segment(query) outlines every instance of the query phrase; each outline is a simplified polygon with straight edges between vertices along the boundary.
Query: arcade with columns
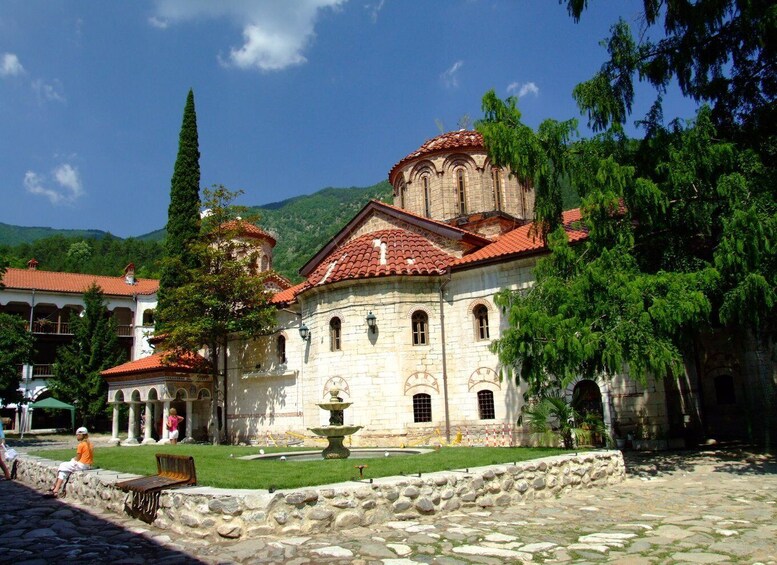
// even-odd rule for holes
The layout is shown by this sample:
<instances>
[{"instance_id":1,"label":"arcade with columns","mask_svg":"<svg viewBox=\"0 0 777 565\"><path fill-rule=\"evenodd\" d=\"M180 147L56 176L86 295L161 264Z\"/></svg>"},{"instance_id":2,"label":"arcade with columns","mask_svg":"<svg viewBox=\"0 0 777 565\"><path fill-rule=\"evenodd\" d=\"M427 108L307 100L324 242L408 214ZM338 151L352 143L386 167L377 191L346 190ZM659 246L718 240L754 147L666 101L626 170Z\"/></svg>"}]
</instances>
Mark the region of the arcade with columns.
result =
<instances>
[{"instance_id":1,"label":"arcade with columns","mask_svg":"<svg viewBox=\"0 0 777 565\"><path fill-rule=\"evenodd\" d=\"M212 377L206 373L199 372L189 365L163 363L159 354L115 367L102 373L109 386L108 394L109 400L113 407L112 432L111 442L117 445L165 444L170 442L168 429L165 424L171 408L175 408L178 414L184 418L180 442L202 441L207 439L211 420L213 392ZM120 421L123 404L128 412L126 436L121 435Z\"/></svg>"}]
</instances>

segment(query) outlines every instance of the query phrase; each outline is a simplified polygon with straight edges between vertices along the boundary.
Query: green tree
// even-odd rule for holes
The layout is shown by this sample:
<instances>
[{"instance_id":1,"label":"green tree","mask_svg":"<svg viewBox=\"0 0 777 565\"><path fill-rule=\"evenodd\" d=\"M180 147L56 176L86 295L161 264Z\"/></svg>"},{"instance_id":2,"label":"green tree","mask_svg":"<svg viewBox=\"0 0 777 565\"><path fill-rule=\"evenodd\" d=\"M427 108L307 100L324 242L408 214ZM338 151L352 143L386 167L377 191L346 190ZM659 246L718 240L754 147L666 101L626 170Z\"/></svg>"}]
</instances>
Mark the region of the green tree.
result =
<instances>
[{"instance_id":1,"label":"green tree","mask_svg":"<svg viewBox=\"0 0 777 565\"><path fill-rule=\"evenodd\" d=\"M107 416L108 385L101 375L102 371L122 363L125 357L118 340L116 321L109 315L101 288L94 284L83 294L85 309L82 316L73 314L70 322L73 333L72 343L59 348L53 370L54 375L48 382L48 387L57 399L76 405L76 416L82 424L92 427L96 424L101 424Z\"/></svg>"},{"instance_id":2,"label":"green tree","mask_svg":"<svg viewBox=\"0 0 777 565\"><path fill-rule=\"evenodd\" d=\"M562 213L562 187L569 168L567 149L568 142L577 132L577 120L560 121L544 120L536 132L521 122L521 114L517 107L517 99L513 96L504 101L500 100L492 89L483 98L484 118L477 123L477 130L482 134L492 160L498 167L509 167L511 173L518 176L522 183L533 186L535 191L535 226L540 236L544 238L560 225Z\"/></svg>"},{"instance_id":3,"label":"green tree","mask_svg":"<svg viewBox=\"0 0 777 565\"><path fill-rule=\"evenodd\" d=\"M30 363L33 351L33 341L32 334L28 332L24 320L19 317L0 312L0 402L5 405L22 400L19 388L20 380L19 365ZM4 288L2 280L7 268L7 261L0 256L0 290Z\"/></svg>"},{"instance_id":4,"label":"green tree","mask_svg":"<svg viewBox=\"0 0 777 565\"><path fill-rule=\"evenodd\" d=\"M166 260L163 267L158 296L158 310L163 311L169 306L168 295L172 290L187 282L184 277L187 269L196 268L197 255L190 252L190 246L199 238L200 226L200 176L198 135L193 92L190 88L186 101L179 138L179 147L171 184L170 200L166 230ZM161 325L158 329L165 330Z\"/></svg>"},{"instance_id":5,"label":"green tree","mask_svg":"<svg viewBox=\"0 0 777 565\"><path fill-rule=\"evenodd\" d=\"M620 20L611 28L611 35L605 42L609 57L595 77L575 87L574 95L581 109L588 113L591 126L600 131L611 127L620 128L631 113L634 96L634 80L646 81L656 89L657 96L652 112L653 118L660 116L662 97L672 80L676 80L683 94L712 108L712 121L722 136L761 146L773 155L775 148L773 142L777 113L775 98L777 91L777 43L774 38L777 27L777 11L771 0L723 0L692 2L685 0L644 0L637 40L626 21ZM570 15L578 22L583 16L589 0L558 0L566 4Z\"/></svg>"},{"instance_id":6,"label":"green tree","mask_svg":"<svg viewBox=\"0 0 777 565\"><path fill-rule=\"evenodd\" d=\"M229 339L253 337L271 332L275 325L275 309L267 302L272 295L264 289L263 277L254 273L257 255L251 238L241 238L245 226L252 224L255 218L245 217L245 208L230 205L241 192L232 192L221 186L205 189L206 214L203 220L202 232L199 240L190 247L190 252L195 256L198 267L189 269L186 275L186 283L176 288L168 289L168 307L158 314L165 329L163 345L166 351L197 351L204 347L208 349L215 391L212 415L213 423L220 421L219 412L223 415L227 389L226 352ZM222 418L224 425L220 433L212 432L213 442L219 443L227 433L226 420Z\"/></svg>"},{"instance_id":7,"label":"green tree","mask_svg":"<svg viewBox=\"0 0 777 565\"><path fill-rule=\"evenodd\" d=\"M747 411L765 442L775 433L773 339L777 314L777 270L774 243L777 232L777 207L774 196L774 120L763 120L774 112L774 43L766 40L773 36L776 12L764 2L697 2L645 0L644 20L648 28L664 17L665 40L636 42L624 22L617 23L607 44L609 59L593 79L576 87L574 95L598 136L573 142L557 135L556 152L532 150L540 136L521 123L513 101L500 102L490 92L484 96L485 119L478 124L494 161L508 164L518 172L531 170L521 152L526 146L546 164L563 163L581 197L583 222L590 235L585 242L571 247L559 227L547 237L551 255L537 263L535 287L522 293L502 292L496 300L509 312L510 327L494 345L501 361L529 384L529 394L548 399L578 376L595 377L625 371L635 379L680 375L703 331L725 330L741 351L756 348L758 363L746 369L760 385ZM702 106L693 122L662 125L661 95L672 77L678 79L685 95L712 105ZM647 133L641 141L626 138L622 128L632 109L634 79L649 80L658 90L658 100L641 124ZM588 3L584 0L568 0L569 11L578 19Z\"/></svg>"}]
</instances>

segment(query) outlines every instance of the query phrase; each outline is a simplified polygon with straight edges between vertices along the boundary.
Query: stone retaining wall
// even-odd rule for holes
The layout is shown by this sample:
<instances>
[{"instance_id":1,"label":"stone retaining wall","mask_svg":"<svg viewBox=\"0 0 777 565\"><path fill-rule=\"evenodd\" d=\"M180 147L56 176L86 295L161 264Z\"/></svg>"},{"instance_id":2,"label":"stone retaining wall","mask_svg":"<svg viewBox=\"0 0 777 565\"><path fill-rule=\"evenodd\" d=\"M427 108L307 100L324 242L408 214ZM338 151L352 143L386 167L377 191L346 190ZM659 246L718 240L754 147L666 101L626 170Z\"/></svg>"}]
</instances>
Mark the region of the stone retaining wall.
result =
<instances>
[{"instance_id":1,"label":"stone retaining wall","mask_svg":"<svg viewBox=\"0 0 777 565\"><path fill-rule=\"evenodd\" d=\"M485 509L516 504L529 500L558 496L571 489L601 487L622 481L626 473L621 451L598 451L571 455L564 455L510 465L504 464L465 470L430 473L417 477L389 477L359 482L352 482L271 493L263 490L239 490L192 487L163 491L155 526L195 537L249 538L270 533L293 535L336 528L344 529L395 520L408 520L469 507ZM126 495L114 487L115 483L135 476L97 469L74 474L69 481L67 495L89 506L98 506L122 513ZM21 454L18 469L19 480L42 491L54 482L58 463Z\"/></svg>"}]
</instances>

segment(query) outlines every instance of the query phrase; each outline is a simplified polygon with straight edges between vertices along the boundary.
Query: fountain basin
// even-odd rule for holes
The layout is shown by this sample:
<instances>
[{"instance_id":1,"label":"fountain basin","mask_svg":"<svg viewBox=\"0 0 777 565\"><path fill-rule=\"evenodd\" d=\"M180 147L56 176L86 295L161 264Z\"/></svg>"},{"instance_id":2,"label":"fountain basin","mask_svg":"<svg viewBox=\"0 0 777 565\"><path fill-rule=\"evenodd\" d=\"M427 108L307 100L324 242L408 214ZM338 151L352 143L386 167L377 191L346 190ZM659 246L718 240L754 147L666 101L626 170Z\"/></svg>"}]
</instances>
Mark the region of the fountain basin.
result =
<instances>
[{"instance_id":1,"label":"fountain basin","mask_svg":"<svg viewBox=\"0 0 777 565\"><path fill-rule=\"evenodd\" d=\"M317 404L321 408L328 411L342 411L349 407L354 403L350 402L331 401Z\"/></svg>"},{"instance_id":2,"label":"fountain basin","mask_svg":"<svg viewBox=\"0 0 777 565\"><path fill-rule=\"evenodd\" d=\"M334 426L330 425L326 426L307 429L318 436L325 437L342 437L352 435L364 426Z\"/></svg>"}]
</instances>

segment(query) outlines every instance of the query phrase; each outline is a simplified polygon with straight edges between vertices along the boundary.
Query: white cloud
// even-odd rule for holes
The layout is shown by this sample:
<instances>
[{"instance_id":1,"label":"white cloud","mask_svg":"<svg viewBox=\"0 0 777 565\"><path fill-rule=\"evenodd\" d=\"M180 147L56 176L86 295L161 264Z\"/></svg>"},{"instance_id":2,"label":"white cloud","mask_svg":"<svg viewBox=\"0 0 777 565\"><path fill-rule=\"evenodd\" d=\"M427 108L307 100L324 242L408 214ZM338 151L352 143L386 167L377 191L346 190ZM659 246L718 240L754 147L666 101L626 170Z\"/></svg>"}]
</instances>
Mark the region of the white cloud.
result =
<instances>
[{"instance_id":1,"label":"white cloud","mask_svg":"<svg viewBox=\"0 0 777 565\"><path fill-rule=\"evenodd\" d=\"M24 73L24 69L19 60L18 56L12 53L4 53L0 62L0 76L16 76Z\"/></svg>"},{"instance_id":2,"label":"white cloud","mask_svg":"<svg viewBox=\"0 0 777 565\"><path fill-rule=\"evenodd\" d=\"M366 10L368 10L372 22L375 23L377 22L380 11L382 10L385 4L385 0L379 0L378 2L367 4L364 6Z\"/></svg>"},{"instance_id":3,"label":"white cloud","mask_svg":"<svg viewBox=\"0 0 777 565\"><path fill-rule=\"evenodd\" d=\"M203 18L228 18L242 28L243 46L231 49L228 56L220 59L223 64L244 69L257 69L265 71L276 71L307 62L304 52L315 36L315 24L320 11L327 8L335 9L348 0L297 0L293 1L265 0L232 0L228 2L220 2L209 0L158 0L155 14L149 20L150 24L163 29L171 23Z\"/></svg>"},{"instance_id":4,"label":"white cloud","mask_svg":"<svg viewBox=\"0 0 777 565\"><path fill-rule=\"evenodd\" d=\"M458 73L464 63L460 60L454 63L451 67L441 74L441 78L446 86L446 87L453 88L458 87Z\"/></svg>"},{"instance_id":5,"label":"white cloud","mask_svg":"<svg viewBox=\"0 0 777 565\"><path fill-rule=\"evenodd\" d=\"M169 22L166 20L158 18L154 16L148 18L149 24L153 27L160 29L167 29L169 26Z\"/></svg>"},{"instance_id":6,"label":"white cloud","mask_svg":"<svg viewBox=\"0 0 777 565\"><path fill-rule=\"evenodd\" d=\"M66 163L55 168L52 172L50 178L32 171L26 171L23 182L26 190L32 194L44 196L54 205L71 204L85 194L79 174L78 169ZM52 182L56 185L51 187Z\"/></svg>"},{"instance_id":7,"label":"white cloud","mask_svg":"<svg viewBox=\"0 0 777 565\"><path fill-rule=\"evenodd\" d=\"M66 100L63 94L60 93L61 85L58 80L53 83L49 83L45 82L41 79L36 79L31 82L31 87L38 97L39 100L46 101L50 101L65 102Z\"/></svg>"},{"instance_id":8,"label":"white cloud","mask_svg":"<svg viewBox=\"0 0 777 565\"><path fill-rule=\"evenodd\" d=\"M533 94L535 97L539 95L539 89L534 82L529 82L521 84L517 82L514 82L507 86L507 92L510 94L517 94L519 98L521 98L529 94Z\"/></svg>"}]
</instances>

